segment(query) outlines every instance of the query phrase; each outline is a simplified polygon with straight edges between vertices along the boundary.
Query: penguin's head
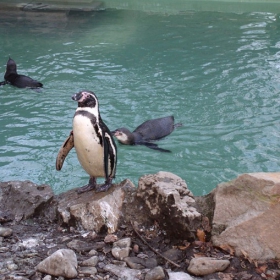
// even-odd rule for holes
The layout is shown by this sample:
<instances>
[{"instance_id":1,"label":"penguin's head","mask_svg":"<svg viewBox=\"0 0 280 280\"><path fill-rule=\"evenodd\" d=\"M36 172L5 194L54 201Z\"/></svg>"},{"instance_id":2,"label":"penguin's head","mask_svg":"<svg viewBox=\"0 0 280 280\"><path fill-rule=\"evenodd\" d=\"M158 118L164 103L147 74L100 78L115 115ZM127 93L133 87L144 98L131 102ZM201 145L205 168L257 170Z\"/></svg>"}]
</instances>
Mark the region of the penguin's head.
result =
<instances>
[{"instance_id":1,"label":"penguin's head","mask_svg":"<svg viewBox=\"0 0 280 280\"><path fill-rule=\"evenodd\" d=\"M88 91L80 91L72 96L72 99L78 102L78 107L83 107L98 108L98 100L94 92Z\"/></svg>"},{"instance_id":2,"label":"penguin's head","mask_svg":"<svg viewBox=\"0 0 280 280\"><path fill-rule=\"evenodd\" d=\"M7 61L6 68L6 73L10 74L14 73L17 74L17 66L14 60L9 57L9 60Z\"/></svg>"},{"instance_id":3,"label":"penguin's head","mask_svg":"<svg viewBox=\"0 0 280 280\"><path fill-rule=\"evenodd\" d=\"M120 143L128 145L130 145L134 144L134 137L132 133L126 128L122 127L123 128L119 128L114 131L111 132L117 139Z\"/></svg>"}]
</instances>

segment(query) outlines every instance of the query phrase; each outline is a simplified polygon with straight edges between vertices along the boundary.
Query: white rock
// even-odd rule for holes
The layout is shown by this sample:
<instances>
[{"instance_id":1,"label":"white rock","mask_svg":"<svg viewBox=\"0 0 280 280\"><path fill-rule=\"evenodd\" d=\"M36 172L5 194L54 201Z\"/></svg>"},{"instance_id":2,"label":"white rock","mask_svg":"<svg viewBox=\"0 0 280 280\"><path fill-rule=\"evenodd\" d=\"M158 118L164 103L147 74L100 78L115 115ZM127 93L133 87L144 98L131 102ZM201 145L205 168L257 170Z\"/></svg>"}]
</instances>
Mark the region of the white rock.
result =
<instances>
[{"instance_id":1,"label":"white rock","mask_svg":"<svg viewBox=\"0 0 280 280\"><path fill-rule=\"evenodd\" d=\"M188 269L188 272L193 274L196 275L201 276L223 271L228 267L230 263L229 260L221 260L213 258L207 257L197 257L199 258L195 258L191 259Z\"/></svg>"},{"instance_id":2,"label":"white rock","mask_svg":"<svg viewBox=\"0 0 280 280\"><path fill-rule=\"evenodd\" d=\"M35 247L39 245L39 240L40 239L31 237L23 240L22 241L20 244L22 246L26 248L31 248Z\"/></svg>"},{"instance_id":3,"label":"white rock","mask_svg":"<svg viewBox=\"0 0 280 280\"><path fill-rule=\"evenodd\" d=\"M50 275L46 275L42 280L52 280L52 277Z\"/></svg>"},{"instance_id":4,"label":"white rock","mask_svg":"<svg viewBox=\"0 0 280 280\"><path fill-rule=\"evenodd\" d=\"M0 227L0 236L3 237L7 237L11 235L12 235L13 231L12 229L4 227Z\"/></svg>"},{"instance_id":5,"label":"white rock","mask_svg":"<svg viewBox=\"0 0 280 280\"><path fill-rule=\"evenodd\" d=\"M112 264L107 264L103 269L115 275L120 279L133 280L140 279L142 272L141 270L132 269L125 267Z\"/></svg>"},{"instance_id":6,"label":"white rock","mask_svg":"<svg viewBox=\"0 0 280 280\"><path fill-rule=\"evenodd\" d=\"M168 273L169 277L169 280L192 280L197 279L197 280L201 278L195 278L186 273L182 272L170 272Z\"/></svg>"},{"instance_id":7,"label":"white rock","mask_svg":"<svg viewBox=\"0 0 280 280\"><path fill-rule=\"evenodd\" d=\"M73 278L77 276L78 275L77 270L77 260L76 255L73 250L67 249L60 249L41 262L37 265L36 270L40 271L41 272L55 276L61 276L69 278Z\"/></svg>"},{"instance_id":8,"label":"white rock","mask_svg":"<svg viewBox=\"0 0 280 280\"><path fill-rule=\"evenodd\" d=\"M117 241L113 243L112 254L115 258L119 260L123 260L125 258L129 256L130 249L131 243L131 238L128 237Z\"/></svg>"}]
</instances>

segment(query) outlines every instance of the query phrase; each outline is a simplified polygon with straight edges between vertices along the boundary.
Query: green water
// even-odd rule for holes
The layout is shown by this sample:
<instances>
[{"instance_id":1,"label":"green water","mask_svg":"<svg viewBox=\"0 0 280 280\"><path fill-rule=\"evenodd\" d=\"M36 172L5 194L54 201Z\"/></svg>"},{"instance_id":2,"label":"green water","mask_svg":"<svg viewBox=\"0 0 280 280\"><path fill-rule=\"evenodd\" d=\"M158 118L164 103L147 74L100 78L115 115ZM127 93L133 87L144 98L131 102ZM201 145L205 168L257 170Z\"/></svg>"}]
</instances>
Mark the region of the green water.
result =
<instances>
[{"instance_id":1,"label":"green water","mask_svg":"<svg viewBox=\"0 0 280 280\"><path fill-rule=\"evenodd\" d=\"M30 180L38 184L47 183L58 193L87 183L88 176L78 163L74 150L69 154L61 172L55 171L55 159L59 148L71 130L72 118L77 105L71 98L72 94L82 89L93 90L99 97L101 116L111 130L123 126L133 129L145 120L174 114L176 122L184 123L169 136L158 143L163 148L172 150L171 154L154 151L143 146L128 146L118 145L118 163L116 183L128 178L137 185L139 177L162 170L174 173L185 180L195 195L207 194L221 182L230 180L245 172L272 172L280 170L280 96L280 14L265 12L230 13L222 12L188 11L170 15L163 13L108 9L97 13L44 14L28 13L0 17L0 77L4 76L6 61L10 55L17 63L19 73L31 76L44 84L44 89L40 92L6 86L0 88L1 109L0 114L1 131L0 136L0 180Z\"/></svg>"}]
</instances>

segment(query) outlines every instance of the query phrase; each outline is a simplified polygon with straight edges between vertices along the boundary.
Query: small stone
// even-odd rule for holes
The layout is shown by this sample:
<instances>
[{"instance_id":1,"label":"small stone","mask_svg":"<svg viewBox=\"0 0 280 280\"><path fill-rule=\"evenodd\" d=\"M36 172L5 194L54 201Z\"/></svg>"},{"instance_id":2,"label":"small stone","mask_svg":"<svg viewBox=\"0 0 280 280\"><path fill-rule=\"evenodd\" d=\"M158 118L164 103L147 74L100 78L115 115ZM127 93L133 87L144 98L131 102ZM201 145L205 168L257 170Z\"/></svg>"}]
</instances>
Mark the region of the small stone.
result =
<instances>
[{"instance_id":1,"label":"small stone","mask_svg":"<svg viewBox=\"0 0 280 280\"><path fill-rule=\"evenodd\" d=\"M139 253L139 245L138 244L134 244L133 247L133 252L135 253Z\"/></svg>"},{"instance_id":2,"label":"small stone","mask_svg":"<svg viewBox=\"0 0 280 280\"><path fill-rule=\"evenodd\" d=\"M0 227L0 236L2 237L6 237L11 236L13 232L12 229L4 227Z\"/></svg>"},{"instance_id":3,"label":"small stone","mask_svg":"<svg viewBox=\"0 0 280 280\"><path fill-rule=\"evenodd\" d=\"M14 263L12 261L8 261L6 264L7 268L11 271L18 269L18 266Z\"/></svg>"},{"instance_id":4,"label":"small stone","mask_svg":"<svg viewBox=\"0 0 280 280\"><path fill-rule=\"evenodd\" d=\"M96 267L80 267L79 272L79 274L82 274L86 276L92 276L96 274L97 272L97 271Z\"/></svg>"},{"instance_id":5,"label":"small stone","mask_svg":"<svg viewBox=\"0 0 280 280\"><path fill-rule=\"evenodd\" d=\"M117 276L119 278L117 279L122 279L131 280L140 279L142 272L141 270L132 269L125 267L119 266L112 264L107 264L103 269Z\"/></svg>"},{"instance_id":6,"label":"small stone","mask_svg":"<svg viewBox=\"0 0 280 280\"><path fill-rule=\"evenodd\" d=\"M149 258L149 256L148 255L143 253L139 253L137 256L137 257L145 259L143 258Z\"/></svg>"},{"instance_id":7,"label":"small stone","mask_svg":"<svg viewBox=\"0 0 280 280\"><path fill-rule=\"evenodd\" d=\"M50 275L46 275L42 280L52 280L52 277Z\"/></svg>"},{"instance_id":8,"label":"small stone","mask_svg":"<svg viewBox=\"0 0 280 280\"><path fill-rule=\"evenodd\" d=\"M127 257L123 259L125 260L125 261L128 266L133 269L142 269L146 267L144 266L140 263L144 260L136 257Z\"/></svg>"},{"instance_id":9,"label":"small stone","mask_svg":"<svg viewBox=\"0 0 280 280\"><path fill-rule=\"evenodd\" d=\"M220 260L208 257L200 257L196 258L193 258L190 262L188 269L188 272L192 273L192 274L201 276L223 271L229 266L230 262L227 260Z\"/></svg>"},{"instance_id":10,"label":"small stone","mask_svg":"<svg viewBox=\"0 0 280 280\"><path fill-rule=\"evenodd\" d=\"M194 280L194 278L188 274L183 272L170 272L169 274L168 272L169 278L169 280Z\"/></svg>"},{"instance_id":11,"label":"small stone","mask_svg":"<svg viewBox=\"0 0 280 280\"><path fill-rule=\"evenodd\" d=\"M117 241L118 239L119 238L115 235L113 234L109 234L105 237L104 242L107 243L112 243Z\"/></svg>"},{"instance_id":12,"label":"small stone","mask_svg":"<svg viewBox=\"0 0 280 280\"><path fill-rule=\"evenodd\" d=\"M23 241L19 244L23 247L26 248L31 248L35 247L39 245L39 240L35 238L31 238L33 237L22 240Z\"/></svg>"},{"instance_id":13,"label":"small stone","mask_svg":"<svg viewBox=\"0 0 280 280\"><path fill-rule=\"evenodd\" d=\"M165 274L163 268L159 266L156 267L152 269L153 270L148 271L145 277L145 280L158 280L165 279Z\"/></svg>"},{"instance_id":14,"label":"small stone","mask_svg":"<svg viewBox=\"0 0 280 280\"><path fill-rule=\"evenodd\" d=\"M98 256L92 256L92 257L88 259L81 262L81 266L90 266L95 267L97 264L99 260Z\"/></svg>"},{"instance_id":15,"label":"small stone","mask_svg":"<svg viewBox=\"0 0 280 280\"><path fill-rule=\"evenodd\" d=\"M175 249L170 249L166 251L163 253L163 257L164 256L170 260L171 260L175 262L178 260L182 259L183 255L183 252L181 250Z\"/></svg>"},{"instance_id":16,"label":"small stone","mask_svg":"<svg viewBox=\"0 0 280 280\"><path fill-rule=\"evenodd\" d=\"M4 253L9 251L9 248L7 247L0 247L0 253Z\"/></svg>"},{"instance_id":17,"label":"small stone","mask_svg":"<svg viewBox=\"0 0 280 280\"><path fill-rule=\"evenodd\" d=\"M98 255L98 252L95 250L93 249L89 251L88 255L90 256L94 256Z\"/></svg>"},{"instance_id":18,"label":"small stone","mask_svg":"<svg viewBox=\"0 0 280 280\"><path fill-rule=\"evenodd\" d=\"M92 248L94 246L86 242L78 240L73 240L68 243L67 242L67 247L78 252L81 252L90 251Z\"/></svg>"},{"instance_id":19,"label":"small stone","mask_svg":"<svg viewBox=\"0 0 280 280\"><path fill-rule=\"evenodd\" d=\"M129 256L129 254L131 243L131 238L126 238L122 239L113 243L112 255L117 259L119 260L123 260L125 258Z\"/></svg>"},{"instance_id":20,"label":"small stone","mask_svg":"<svg viewBox=\"0 0 280 280\"><path fill-rule=\"evenodd\" d=\"M127 264L130 268L137 269L150 268L150 269L155 267L157 266L157 262L156 259L152 258L142 259L144 258L134 257L128 257L124 259Z\"/></svg>"}]
</instances>

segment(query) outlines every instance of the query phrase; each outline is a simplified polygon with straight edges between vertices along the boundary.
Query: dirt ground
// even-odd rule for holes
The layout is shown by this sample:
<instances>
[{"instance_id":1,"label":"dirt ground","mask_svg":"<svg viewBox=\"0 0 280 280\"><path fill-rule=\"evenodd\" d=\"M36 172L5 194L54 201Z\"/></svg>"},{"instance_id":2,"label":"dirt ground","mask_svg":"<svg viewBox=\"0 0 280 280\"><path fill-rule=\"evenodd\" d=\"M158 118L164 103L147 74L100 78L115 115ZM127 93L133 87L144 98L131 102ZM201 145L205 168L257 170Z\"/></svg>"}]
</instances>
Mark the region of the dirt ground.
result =
<instances>
[{"instance_id":1,"label":"dirt ground","mask_svg":"<svg viewBox=\"0 0 280 280\"><path fill-rule=\"evenodd\" d=\"M67 243L73 239L83 241L86 245L80 248L79 252L76 252L78 263L88 258L87 252L93 249L97 250L100 261L96 267L97 271L96 278L78 277L74 279L118 279L117 277L109 273L103 269L105 265L114 261L114 258L111 253L112 243L103 242L107 235L105 229L103 233L83 235L83 233L72 228L64 228L56 224L49 223L41 219L31 219L17 223L10 221L1 221L2 226L13 229L13 234L7 237L0 238L0 280L17 279L22 280L26 279L37 280L45 277L40 273L36 272L35 267L38 263L57 250L63 248L67 248ZM213 257L220 259L229 259L230 265L225 271L201 277L200 278L207 280L212 280L216 279L225 280L260 280L264 279L273 280L280 280L280 262L273 260L265 262L258 262L251 260L245 256L239 258L234 256L232 248L216 248L212 246L211 242L205 242L197 240L193 242L172 239L167 237L164 231L155 223L153 227L146 228L140 225L137 229L130 224L122 225L115 234L120 239L126 237L131 237L132 241L132 248L130 256L137 256L140 252L157 260L158 265L162 266L167 271L170 269L175 272L179 271L188 273L187 270L191 258L201 256ZM38 240L38 245L28 248L22 246L24 241L31 238ZM7 263L14 263L16 266L7 269ZM166 279L168 279L168 273L166 273ZM169 255L164 253L169 251ZM53 280L58 278L52 277Z\"/></svg>"}]
</instances>

